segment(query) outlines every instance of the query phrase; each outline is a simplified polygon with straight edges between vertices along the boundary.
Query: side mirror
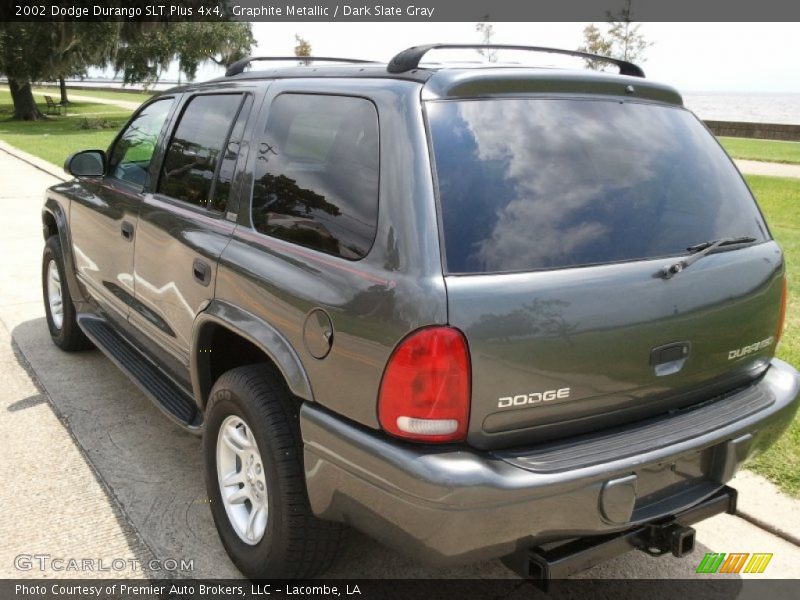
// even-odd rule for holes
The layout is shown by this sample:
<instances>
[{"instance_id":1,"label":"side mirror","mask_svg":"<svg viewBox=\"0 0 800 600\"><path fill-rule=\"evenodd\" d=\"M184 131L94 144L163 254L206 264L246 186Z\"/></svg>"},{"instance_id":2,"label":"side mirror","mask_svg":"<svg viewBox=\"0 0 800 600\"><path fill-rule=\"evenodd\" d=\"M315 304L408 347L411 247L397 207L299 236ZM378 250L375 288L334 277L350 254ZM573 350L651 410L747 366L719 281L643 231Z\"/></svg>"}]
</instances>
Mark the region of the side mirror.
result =
<instances>
[{"instance_id":1,"label":"side mirror","mask_svg":"<svg viewBox=\"0 0 800 600\"><path fill-rule=\"evenodd\" d=\"M69 156L66 160L64 166L64 170L75 177L100 177L104 175L105 171L106 158L105 153L101 150L88 150L75 153Z\"/></svg>"}]
</instances>

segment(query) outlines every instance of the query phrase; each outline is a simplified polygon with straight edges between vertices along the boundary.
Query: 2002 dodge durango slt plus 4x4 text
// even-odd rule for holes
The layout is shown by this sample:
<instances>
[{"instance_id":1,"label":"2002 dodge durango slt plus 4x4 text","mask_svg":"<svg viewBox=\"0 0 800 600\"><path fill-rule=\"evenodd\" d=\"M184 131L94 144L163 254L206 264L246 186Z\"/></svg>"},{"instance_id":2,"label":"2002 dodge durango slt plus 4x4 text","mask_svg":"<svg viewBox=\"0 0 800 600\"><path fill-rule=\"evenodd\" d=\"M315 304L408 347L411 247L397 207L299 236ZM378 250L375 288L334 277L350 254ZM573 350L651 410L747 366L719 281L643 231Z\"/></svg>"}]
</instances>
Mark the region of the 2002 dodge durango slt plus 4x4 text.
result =
<instances>
[{"instance_id":1,"label":"2002 dodge durango slt plus 4x4 text","mask_svg":"<svg viewBox=\"0 0 800 600\"><path fill-rule=\"evenodd\" d=\"M76 179L48 188L43 213L45 245L42 275L48 327L55 343L66 351L98 346L178 425L203 436L206 484L216 528L231 559L247 577L308 577L325 571L333 559L346 524L427 562L453 564L498 557L523 577L557 578L630 548L682 556L694 547L693 522L735 508L736 491L726 485L742 462L775 442L797 411L800 375L774 356L784 321L786 290L784 258L743 179L716 141L671 87L653 83L633 63L551 48L493 46L605 60L620 73L491 64L420 64L426 52L464 46L439 44L406 49L387 63L309 58L306 65L246 70L256 57L231 64L225 77L163 92L139 108L106 152L92 149L70 156L65 167Z\"/></svg>"}]
</instances>

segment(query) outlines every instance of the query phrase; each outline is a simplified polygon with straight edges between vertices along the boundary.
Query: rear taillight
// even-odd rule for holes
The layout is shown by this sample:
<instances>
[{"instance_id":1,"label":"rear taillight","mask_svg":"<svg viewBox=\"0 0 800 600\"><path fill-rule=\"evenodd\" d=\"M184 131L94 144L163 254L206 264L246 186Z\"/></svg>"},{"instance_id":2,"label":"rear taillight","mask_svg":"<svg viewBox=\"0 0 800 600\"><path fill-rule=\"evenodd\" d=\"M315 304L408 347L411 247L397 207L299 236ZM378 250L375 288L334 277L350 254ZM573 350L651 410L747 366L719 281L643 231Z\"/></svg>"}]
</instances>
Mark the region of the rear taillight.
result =
<instances>
[{"instance_id":1,"label":"rear taillight","mask_svg":"<svg viewBox=\"0 0 800 600\"><path fill-rule=\"evenodd\" d=\"M417 331L402 341L392 355L386 367L380 389L378 408L379 421L384 430L391 434L405 439L428 442L450 442L463 441L466 437L469 417L470 397L470 359L466 341L462 333L450 327L432 327Z\"/></svg>"},{"instance_id":2,"label":"rear taillight","mask_svg":"<svg viewBox=\"0 0 800 600\"><path fill-rule=\"evenodd\" d=\"M788 299L788 280L784 277L783 283L780 307L776 337L776 344L780 341L784 330Z\"/></svg>"}]
</instances>

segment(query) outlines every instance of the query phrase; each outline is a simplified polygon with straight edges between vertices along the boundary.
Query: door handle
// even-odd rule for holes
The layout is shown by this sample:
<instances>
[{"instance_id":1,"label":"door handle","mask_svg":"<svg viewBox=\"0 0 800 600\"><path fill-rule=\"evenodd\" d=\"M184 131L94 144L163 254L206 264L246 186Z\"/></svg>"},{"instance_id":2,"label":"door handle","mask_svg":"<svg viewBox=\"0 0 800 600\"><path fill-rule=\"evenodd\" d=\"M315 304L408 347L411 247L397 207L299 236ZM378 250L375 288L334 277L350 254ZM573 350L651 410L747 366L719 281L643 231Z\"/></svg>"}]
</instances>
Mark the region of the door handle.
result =
<instances>
[{"instance_id":1,"label":"door handle","mask_svg":"<svg viewBox=\"0 0 800 600\"><path fill-rule=\"evenodd\" d=\"M121 234L124 239L128 241L132 241L134 234L134 225L127 221L122 221L121 226Z\"/></svg>"},{"instance_id":2,"label":"door handle","mask_svg":"<svg viewBox=\"0 0 800 600\"><path fill-rule=\"evenodd\" d=\"M662 376L671 375L680 371L683 367L691 351L691 343L687 341L669 344L651 349L650 364L654 369L656 376Z\"/></svg>"},{"instance_id":3,"label":"door handle","mask_svg":"<svg viewBox=\"0 0 800 600\"><path fill-rule=\"evenodd\" d=\"M204 286L208 286L211 279L211 268L208 263L200 259L194 259L192 268L193 278Z\"/></svg>"}]
</instances>

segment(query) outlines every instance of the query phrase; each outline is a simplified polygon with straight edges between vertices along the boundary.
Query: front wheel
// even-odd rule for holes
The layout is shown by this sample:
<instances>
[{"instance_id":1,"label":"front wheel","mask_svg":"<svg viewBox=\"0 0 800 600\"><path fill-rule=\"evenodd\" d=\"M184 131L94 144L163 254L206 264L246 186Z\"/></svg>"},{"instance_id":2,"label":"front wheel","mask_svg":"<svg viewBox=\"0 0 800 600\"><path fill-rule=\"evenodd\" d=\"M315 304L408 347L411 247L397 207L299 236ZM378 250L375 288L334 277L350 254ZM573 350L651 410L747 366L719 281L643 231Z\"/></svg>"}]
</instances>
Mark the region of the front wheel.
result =
<instances>
[{"instance_id":1,"label":"front wheel","mask_svg":"<svg viewBox=\"0 0 800 600\"><path fill-rule=\"evenodd\" d=\"M286 388L278 372L266 365L252 365L234 369L225 373L217 380L210 394L203 440L206 482L213 517L222 542L233 562L248 577L256 579L280 577L307 578L325 571L331 564L339 548L343 529L341 525L316 519L311 511L306 492L298 414L298 404Z\"/></svg>"},{"instance_id":2,"label":"front wheel","mask_svg":"<svg viewBox=\"0 0 800 600\"><path fill-rule=\"evenodd\" d=\"M75 351L91 348L92 344L79 327L76 318L76 310L69 293L65 277L65 269L62 249L58 236L54 235L47 239L43 255L42 272L42 285L47 324L53 342L61 349L67 351Z\"/></svg>"}]
</instances>

